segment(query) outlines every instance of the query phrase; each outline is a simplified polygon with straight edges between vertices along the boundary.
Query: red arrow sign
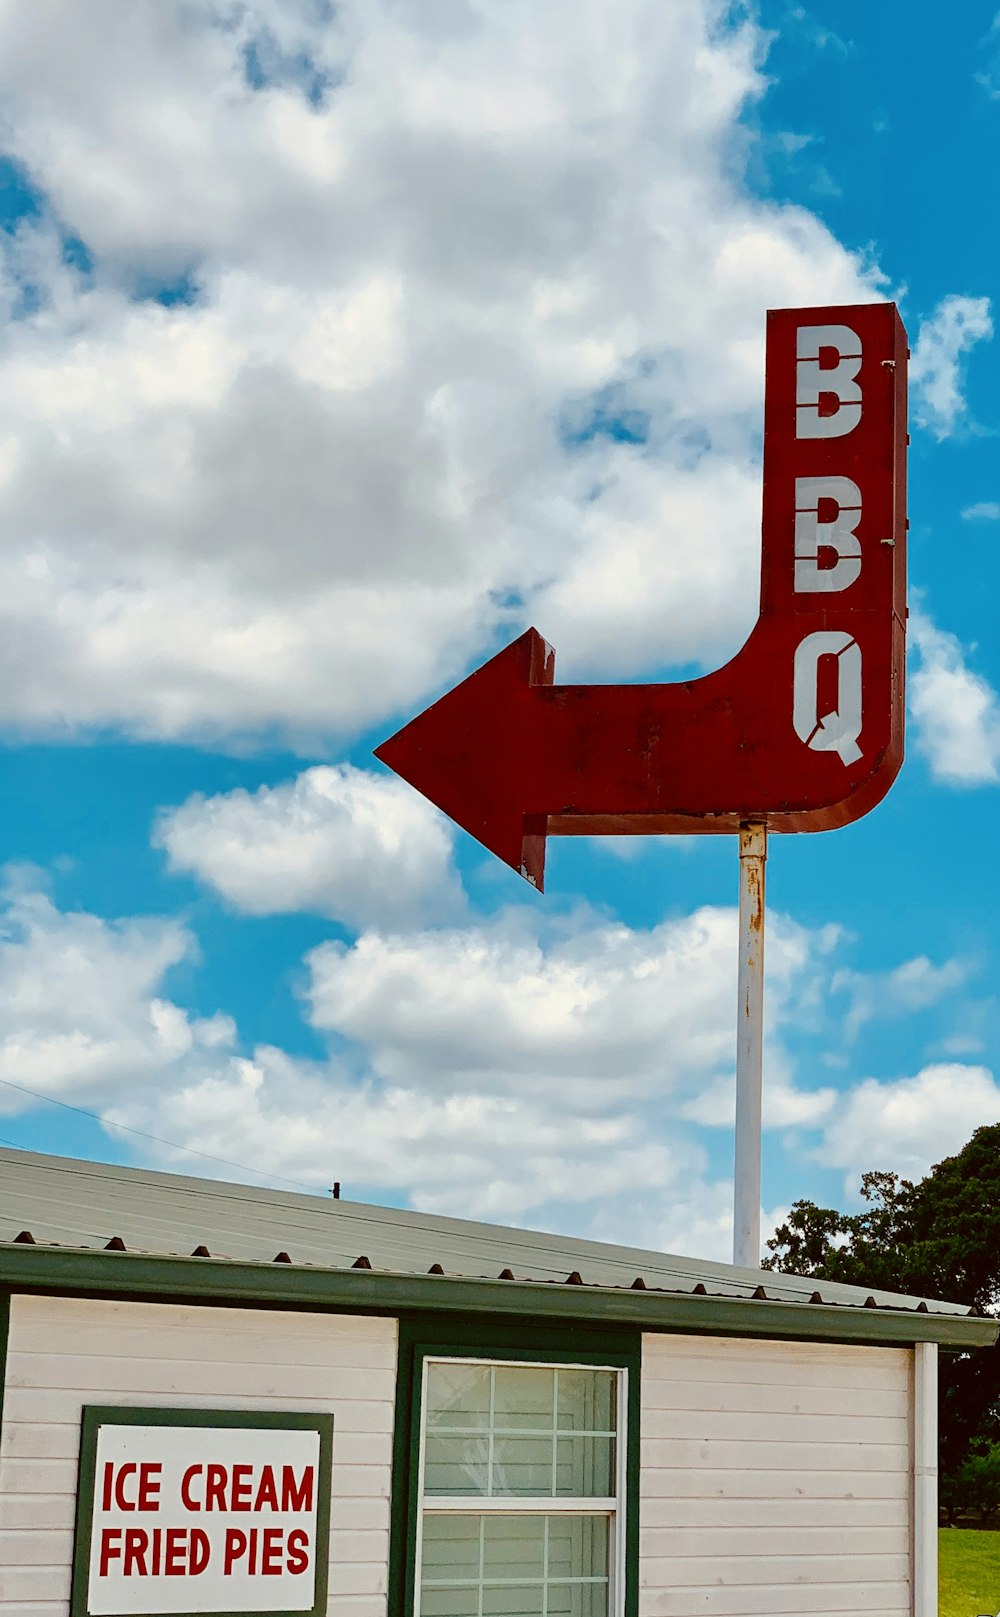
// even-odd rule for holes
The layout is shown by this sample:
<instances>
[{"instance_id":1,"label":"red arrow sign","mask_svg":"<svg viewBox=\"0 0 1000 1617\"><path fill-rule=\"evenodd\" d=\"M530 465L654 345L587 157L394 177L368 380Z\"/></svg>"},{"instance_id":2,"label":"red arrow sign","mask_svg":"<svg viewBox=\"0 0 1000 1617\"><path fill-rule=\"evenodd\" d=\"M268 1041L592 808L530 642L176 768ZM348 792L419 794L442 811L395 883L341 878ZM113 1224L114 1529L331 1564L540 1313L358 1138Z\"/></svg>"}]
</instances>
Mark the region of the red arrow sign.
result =
<instances>
[{"instance_id":1,"label":"red arrow sign","mask_svg":"<svg viewBox=\"0 0 1000 1617\"><path fill-rule=\"evenodd\" d=\"M751 820L785 832L832 829L859 818L883 798L902 763L904 718L906 337L894 304L770 312L767 327L761 609L746 645L726 666L702 678L672 684L555 686L553 652L532 628L378 748L375 754L493 852L541 890L546 836L734 832Z\"/></svg>"}]
</instances>

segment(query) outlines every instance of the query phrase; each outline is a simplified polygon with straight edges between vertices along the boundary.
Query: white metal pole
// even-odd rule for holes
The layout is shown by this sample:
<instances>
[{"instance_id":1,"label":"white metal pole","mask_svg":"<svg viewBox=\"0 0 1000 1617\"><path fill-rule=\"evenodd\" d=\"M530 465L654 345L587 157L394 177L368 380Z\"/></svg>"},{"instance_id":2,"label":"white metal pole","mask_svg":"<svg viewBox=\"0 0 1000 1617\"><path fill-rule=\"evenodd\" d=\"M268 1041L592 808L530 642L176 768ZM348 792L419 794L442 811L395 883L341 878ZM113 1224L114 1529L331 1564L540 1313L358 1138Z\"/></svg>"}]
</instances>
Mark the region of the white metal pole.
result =
<instances>
[{"instance_id":1,"label":"white metal pole","mask_svg":"<svg viewBox=\"0 0 1000 1617\"><path fill-rule=\"evenodd\" d=\"M915 1617L938 1617L938 1349L936 1343L916 1343L914 1350L913 1465L913 1536L914 1606Z\"/></svg>"},{"instance_id":2,"label":"white metal pole","mask_svg":"<svg viewBox=\"0 0 1000 1617\"><path fill-rule=\"evenodd\" d=\"M734 1265L758 1270L760 1263L761 1122L765 911L765 869L767 853L767 832L764 823L753 823L740 828L739 961L734 1194Z\"/></svg>"}]
</instances>

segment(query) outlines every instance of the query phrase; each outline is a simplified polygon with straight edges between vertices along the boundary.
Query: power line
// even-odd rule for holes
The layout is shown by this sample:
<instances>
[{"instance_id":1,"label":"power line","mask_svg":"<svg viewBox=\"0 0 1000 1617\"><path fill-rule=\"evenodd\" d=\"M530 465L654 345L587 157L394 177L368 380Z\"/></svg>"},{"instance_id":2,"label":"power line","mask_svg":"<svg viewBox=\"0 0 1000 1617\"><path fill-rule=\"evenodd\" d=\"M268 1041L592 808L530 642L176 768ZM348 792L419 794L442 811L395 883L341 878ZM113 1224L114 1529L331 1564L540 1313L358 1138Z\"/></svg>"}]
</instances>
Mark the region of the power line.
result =
<instances>
[{"instance_id":1,"label":"power line","mask_svg":"<svg viewBox=\"0 0 1000 1617\"><path fill-rule=\"evenodd\" d=\"M0 1084L36 1099L88 1118L99 1123L104 1128L114 1128L172 1149L188 1153L204 1160L235 1168L242 1172L268 1177L307 1192L315 1196L317 1192L314 1186L241 1163L201 1151L195 1148L166 1140L149 1132L119 1123L109 1123L94 1112L33 1090L6 1079L0 1078ZM26 1149L11 1142L4 1142L16 1149Z\"/></svg>"}]
</instances>

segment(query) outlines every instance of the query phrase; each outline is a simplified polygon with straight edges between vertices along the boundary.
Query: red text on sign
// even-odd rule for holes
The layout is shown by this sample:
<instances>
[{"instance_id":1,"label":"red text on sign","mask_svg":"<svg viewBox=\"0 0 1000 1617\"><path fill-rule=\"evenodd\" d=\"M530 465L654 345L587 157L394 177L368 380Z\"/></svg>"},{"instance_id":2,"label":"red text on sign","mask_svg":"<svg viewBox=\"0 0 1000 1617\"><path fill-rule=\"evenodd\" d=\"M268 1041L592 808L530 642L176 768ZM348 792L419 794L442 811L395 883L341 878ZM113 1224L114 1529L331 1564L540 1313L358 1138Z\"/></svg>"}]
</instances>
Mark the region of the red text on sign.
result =
<instances>
[{"instance_id":1,"label":"red text on sign","mask_svg":"<svg viewBox=\"0 0 1000 1617\"><path fill-rule=\"evenodd\" d=\"M306 1466L297 1478L294 1466L284 1465L279 1468L267 1464L259 1469L252 1465L193 1464L185 1470L181 1483L181 1498L185 1509L194 1512L260 1512L264 1510L291 1512L313 1510L314 1469Z\"/></svg>"},{"instance_id":2,"label":"red text on sign","mask_svg":"<svg viewBox=\"0 0 1000 1617\"><path fill-rule=\"evenodd\" d=\"M156 1462L128 1463L116 1467L112 1462L107 1462L104 1467L102 1498L103 1509L108 1512L114 1504L120 1511L155 1511L159 1509L159 1495L161 1483L162 1465Z\"/></svg>"},{"instance_id":3,"label":"red text on sign","mask_svg":"<svg viewBox=\"0 0 1000 1617\"><path fill-rule=\"evenodd\" d=\"M210 1544L207 1534L199 1528L168 1527L148 1530L139 1528L106 1528L102 1531L99 1563L101 1576L106 1577L113 1563L121 1562L122 1575L146 1577L199 1575L207 1568L210 1558Z\"/></svg>"},{"instance_id":4,"label":"red text on sign","mask_svg":"<svg viewBox=\"0 0 1000 1617\"><path fill-rule=\"evenodd\" d=\"M279 1575L283 1572L298 1574L306 1571L309 1564L308 1547L309 1543L308 1534L301 1529L292 1529L284 1542L284 1530L280 1528L251 1528L246 1531L231 1528L226 1531L223 1572L227 1577L235 1571L243 1571L250 1574Z\"/></svg>"}]
</instances>

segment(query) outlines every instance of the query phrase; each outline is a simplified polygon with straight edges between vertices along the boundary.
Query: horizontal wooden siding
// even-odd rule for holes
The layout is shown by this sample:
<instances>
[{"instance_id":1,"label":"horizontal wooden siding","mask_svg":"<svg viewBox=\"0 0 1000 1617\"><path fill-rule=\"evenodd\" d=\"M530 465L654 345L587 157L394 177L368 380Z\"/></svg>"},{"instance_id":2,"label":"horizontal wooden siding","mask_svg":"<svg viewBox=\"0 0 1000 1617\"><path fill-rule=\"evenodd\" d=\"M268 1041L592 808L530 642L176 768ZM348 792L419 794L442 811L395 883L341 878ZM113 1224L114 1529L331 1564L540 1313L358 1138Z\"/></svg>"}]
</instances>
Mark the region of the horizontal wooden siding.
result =
<instances>
[{"instance_id":1,"label":"horizontal wooden siding","mask_svg":"<svg viewBox=\"0 0 1000 1617\"><path fill-rule=\"evenodd\" d=\"M874 1617L910 1617L911 1355L907 1350L651 1335L643 1341L639 1617L842 1617L846 1612Z\"/></svg>"},{"instance_id":2,"label":"horizontal wooden siding","mask_svg":"<svg viewBox=\"0 0 1000 1617\"><path fill-rule=\"evenodd\" d=\"M379 1318L20 1296L12 1300L0 1467L0 1614L11 1617L65 1617L69 1601L81 1408L87 1404L310 1410L335 1414L328 1617L386 1617L390 1482L396 1358L396 1321Z\"/></svg>"}]
</instances>

